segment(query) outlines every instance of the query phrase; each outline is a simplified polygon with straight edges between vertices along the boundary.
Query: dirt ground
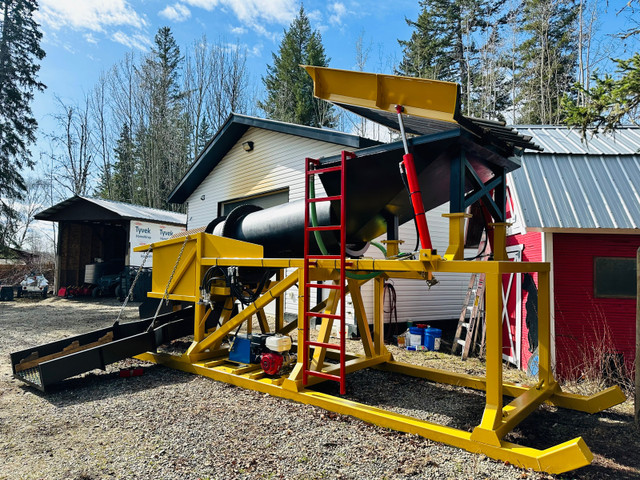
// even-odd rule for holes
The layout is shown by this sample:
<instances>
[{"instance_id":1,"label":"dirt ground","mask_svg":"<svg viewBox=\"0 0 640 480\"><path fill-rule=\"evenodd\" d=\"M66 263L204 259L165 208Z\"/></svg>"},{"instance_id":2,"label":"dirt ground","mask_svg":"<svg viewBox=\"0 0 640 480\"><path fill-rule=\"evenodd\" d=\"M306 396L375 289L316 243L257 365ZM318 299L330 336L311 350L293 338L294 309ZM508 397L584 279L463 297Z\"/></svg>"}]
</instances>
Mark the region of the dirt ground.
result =
<instances>
[{"instance_id":1,"label":"dirt ground","mask_svg":"<svg viewBox=\"0 0 640 480\"><path fill-rule=\"evenodd\" d=\"M640 433L633 423L633 399L595 416L543 405L516 428L506 439L530 447L545 448L582 436L595 456L591 466L557 476L527 471L411 435L388 431L356 420L158 366L146 364L142 378L118 379L118 369L142 363L131 359L67 381L50 393L42 394L12 378L8 353L111 325L121 309L115 299L73 300L53 298L17 300L0 304L0 479L72 478L82 480L105 478L424 478L640 479ZM368 369L349 376L349 399L469 430L479 422L483 406L483 393ZM389 347L397 360L474 374L483 374L483 364L473 358L465 362L441 352L408 352ZM507 368L504 376L511 381L527 381L523 373ZM124 310L124 321L137 319L137 303Z\"/></svg>"}]
</instances>

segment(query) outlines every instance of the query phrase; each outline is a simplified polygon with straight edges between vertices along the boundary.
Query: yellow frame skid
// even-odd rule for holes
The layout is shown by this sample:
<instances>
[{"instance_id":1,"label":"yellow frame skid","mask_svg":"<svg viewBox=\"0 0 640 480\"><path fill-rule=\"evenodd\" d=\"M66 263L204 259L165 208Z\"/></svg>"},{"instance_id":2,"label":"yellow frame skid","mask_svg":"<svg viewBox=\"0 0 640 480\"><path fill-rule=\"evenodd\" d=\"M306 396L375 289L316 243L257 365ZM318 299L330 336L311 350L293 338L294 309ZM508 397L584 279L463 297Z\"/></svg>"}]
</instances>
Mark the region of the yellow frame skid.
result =
<instances>
[{"instance_id":1,"label":"yellow frame skid","mask_svg":"<svg viewBox=\"0 0 640 480\"><path fill-rule=\"evenodd\" d=\"M474 262L459 260L462 230L460 215L450 215L451 246L445 259L428 250L421 250L416 260L382 260L364 259L350 260L349 270L364 273L378 271L383 273L374 279L374 312L372 322L367 318L360 289L368 280L349 280L348 285L365 355L350 355L346 368L348 373L371 367L418 377L433 381L486 391L485 408L480 423L470 432L424 421L315 391L302 385L302 363L297 363L290 374L275 378L268 377L256 365L240 366L227 361L228 350L221 347L224 339L243 324L250 330L253 316L257 317L261 331L270 331L263 308L276 301L276 331L286 333L298 327L298 339L303 334L301 322L284 323L284 296L289 289L303 282L303 261L299 259L265 259L259 246L203 233L194 234L153 244L153 290L149 295L160 299L167 290L169 299L195 302L194 342L182 356L153 353L138 355L140 359L154 362L228 383L350 415L381 426L415 434L527 468L552 473L560 473L588 465L593 457L584 441L579 437L544 450L523 447L504 440L504 436L544 402L593 414L626 400L620 389L613 387L588 397L563 392L553 376L550 346L550 268L548 263L520 262L497 260ZM479 377L411 365L395 361L384 344L383 287L385 278L410 278L425 280L440 272L484 273L486 277L486 377ZM503 382L502 355L502 275L531 272L538 273L538 318L539 372L537 385L526 387ZM271 282L253 304L232 316L233 301L224 285L215 285L207 294L210 298L202 299L200 287L206 270L212 266L263 267L278 270L276 280ZM338 276L339 260L319 260L310 272L310 281L335 281ZM316 348L310 367L328 374L338 366L324 361L332 355L324 348ZM206 306L210 300L224 303L220 326L205 332L206 321L211 311ZM334 293L313 308L314 312L335 313L340 297ZM333 321L324 316L317 340L328 343ZM493 227L497 245L504 245L504 228L498 224ZM313 376L307 387L326 380ZM503 406L503 394L515 399ZM298 294L300 303L304 300L301 288ZM135 250L146 250L146 245Z\"/></svg>"}]
</instances>

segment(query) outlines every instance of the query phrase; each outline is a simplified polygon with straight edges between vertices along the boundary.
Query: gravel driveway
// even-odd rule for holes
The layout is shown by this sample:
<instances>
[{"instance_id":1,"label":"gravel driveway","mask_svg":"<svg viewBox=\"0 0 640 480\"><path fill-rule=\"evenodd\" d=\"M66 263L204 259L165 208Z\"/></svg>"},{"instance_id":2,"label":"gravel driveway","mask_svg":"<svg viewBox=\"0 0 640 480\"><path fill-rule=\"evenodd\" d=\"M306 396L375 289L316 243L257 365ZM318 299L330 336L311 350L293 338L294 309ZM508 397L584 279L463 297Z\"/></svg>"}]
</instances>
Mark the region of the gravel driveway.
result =
<instances>
[{"instance_id":1,"label":"gravel driveway","mask_svg":"<svg viewBox=\"0 0 640 480\"><path fill-rule=\"evenodd\" d=\"M119 379L118 369L142 363L131 359L70 380L45 395L12 378L8 353L112 324L121 306L114 300L87 301L52 298L40 301L25 299L0 304L0 479L318 479L445 479L640 478L640 435L633 425L631 402L597 416L543 407L509 435L510 440L540 449L582 435L596 456L593 465L559 477L524 470L413 435L399 433L344 416L155 365L144 364L144 376ZM468 389L437 385L421 380L368 369L348 376L348 398L468 430L480 421L485 395ZM449 363L456 369L475 373L482 365L430 352L405 353L394 350L399 359L439 367ZM125 318L137 319L137 304L126 307Z\"/></svg>"}]
</instances>

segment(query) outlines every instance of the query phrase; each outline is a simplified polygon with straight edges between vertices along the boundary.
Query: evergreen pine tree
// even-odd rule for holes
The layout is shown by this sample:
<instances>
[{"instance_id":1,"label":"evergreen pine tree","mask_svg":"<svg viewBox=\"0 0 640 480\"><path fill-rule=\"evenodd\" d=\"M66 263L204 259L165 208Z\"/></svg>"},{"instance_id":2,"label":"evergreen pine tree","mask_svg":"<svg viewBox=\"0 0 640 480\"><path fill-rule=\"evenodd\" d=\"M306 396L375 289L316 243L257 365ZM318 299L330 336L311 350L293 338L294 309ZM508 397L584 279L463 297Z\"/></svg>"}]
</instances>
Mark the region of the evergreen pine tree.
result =
<instances>
[{"instance_id":1,"label":"evergreen pine tree","mask_svg":"<svg viewBox=\"0 0 640 480\"><path fill-rule=\"evenodd\" d=\"M197 149L198 155L201 153L213 136L213 131L209 122L208 121L206 116L204 116L201 122L197 138Z\"/></svg>"},{"instance_id":2,"label":"evergreen pine tree","mask_svg":"<svg viewBox=\"0 0 640 480\"><path fill-rule=\"evenodd\" d=\"M157 208L168 208L167 198L171 190L187 169L188 137L186 119L184 113L183 96L178 83L182 58L177 44L169 27L161 27L156 34L152 51L145 61L141 72L143 89L145 90L147 115L147 125L137 130L136 141L139 145L143 191L143 204Z\"/></svg>"},{"instance_id":3,"label":"evergreen pine tree","mask_svg":"<svg viewBox=\"0 0 640 480\"><path fill-rule=\"evenodd\" d=\"M407 24L414 29L410 40L398 40L403 49L403 58L396 70L397 74L455 82L461 85L461 98L462 110L466 115L483 116L496 116L496 112L506 107L507 98L500 94L505 75L495 67L497 63L495 45L498 41L498 26L504 22L502 10L505 1L473 0L420 0L421 11L416 21L406 19ZM478 40L486 37L486 44L478 46ZM489 68L493 69L493 75L486 75ZM479 35L488 31L489 35Z\"/></svg>"},{"instance_id":4,"label":"evergreen pine tree","mask_svg":"<svg viewBox=\"0 0 640 480\"><path fill-rule=\"evenodd\" d=\"M15 212L2 199L20 199L26 188L24 180L20 172L23 167L32 167L33 163L28 145L35 141L36 121L33 117L30 105L36 91L44 91L45 85L37 80L37 74L40 68L38 63L46 54L40 47L41 33L32 15L38 6L36 0L1 0L0 5L0 165L0 216L7 218L15 218ZM7 246L11 239L11 230L4 227L12 223L0 220L0 248Z\"/></svg>"},{"instance_id":5,"label":"evergreen pine tree","mask_svg":"<svg viewBox=\"0 0 640 480\"><path fill-rule=\"evenodd\" d=\"M420 0L421 12L416 21L405 19L408 25L414 29L409 41L399 40L399 44L403 47L403 58L395 72L401 75L449 81L461 81L460 69L463 58L455 53L456 35L459 30L459 10L456 4L447 0Z\"/></svg>"},{"instance_id":6,"label":"evergreen pine tree","mask_svg":"<svg viewBox=\"0 0 640 480\"><path fill-rule=\"evenodd\" d=\"M527 38L519 45L520 71L518 75L519 91L516 108L520 115L518 123L535 124L558 124L562 122L563 112L561 105L562 99L570 90L575 81L577 58L577 41L576 30L577 10L575 0L525 0L522 10L521 24Z\"/></svg>"},{"instance_id":7,"label":"evergreen pine tree","mask_svg":"<svg viewBox=\"0 0 640 480\"><path fill-rule=\"evenodd\" d=\"M329 61L325 54L320 33L312 30L310 24L302 5L298 14L285 32L277 54L273 53L273 65L267 66L267 76L262 78L267 91L267 99L263 102L259 102L259 107L264 110L268 118L294 123L318 127L333 127L335 123L332 106L313 97L313 81L300 65L327 66Z\"/></svg>"},{"instance_id":8,"label":"evergreen pine tree","mask_svg":"<svg viewBox=\"0 0 640 480\"><path fill-rule=\"evenodd\" d=\"M134 203L135 191L135 175L136 171L135 164L135 154L133 141L129 127L126 122L122 127L114 152L116 158L113 169L114 200L130 203Z\"/></svg>"},{"instance_id":9,"label":"evergreen pine tree","mask_svg":"<svg viewBox=\"0 0 640 480\"><path fill-rule=\"evenodd\" d=\"M586 106L579 106L575 100L568 95L564 98L563 106L567 115L566 122L569 125L579 126L585 138L588 128L594 128L597 132L602 128L605 132L614 130L625 122L637 124L640 117L640 54L636 53L629 60L616 60L617 66L617 78L611 75L605 75L604 77L594 76L595 85L588 90L580 86L575 88L582 90L588 100Z\"/></svg>"}]
</instances>

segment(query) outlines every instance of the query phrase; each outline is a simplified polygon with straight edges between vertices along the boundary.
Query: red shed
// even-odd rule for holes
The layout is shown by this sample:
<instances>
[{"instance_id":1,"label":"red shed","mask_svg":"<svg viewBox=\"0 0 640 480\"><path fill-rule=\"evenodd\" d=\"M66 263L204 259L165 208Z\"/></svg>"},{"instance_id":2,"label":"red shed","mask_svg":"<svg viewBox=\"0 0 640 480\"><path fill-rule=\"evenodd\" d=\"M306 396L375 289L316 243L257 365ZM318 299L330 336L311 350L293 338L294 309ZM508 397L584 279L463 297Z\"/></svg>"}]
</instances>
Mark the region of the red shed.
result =
<instances>
[{"instance_id":1,"label":"red shed","mask_svg":"<svg viewBox=\"0 0 640 480\"><path fill-rule=\"evenodd\" d=\"M521 168L511 173L508 182L508 207L511 225L508 234L509 250L527 261L546 261L552 263L552 340L556 371L561 377L572 378L602 370L632 372L635 350L636 273L636 252L640 245L640 128L627 126L612 134L589 135L583 143L579 132L563 127L534 126L517 128L544 148L543 152L524 152ZM518 354L516 365L526 368L536 358L537 278L524 276L518 279L520 286L511 296L508 306L508 318L517 328L511 328L513 348ZM505 355L512 354L509 342L505 341Z\"/></svg>"}]
</instances>

